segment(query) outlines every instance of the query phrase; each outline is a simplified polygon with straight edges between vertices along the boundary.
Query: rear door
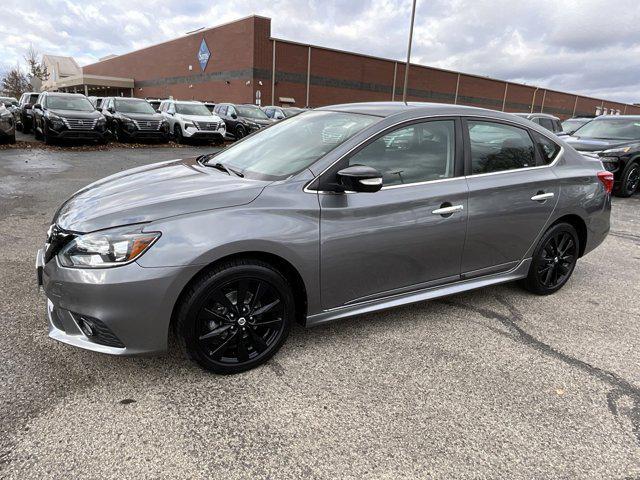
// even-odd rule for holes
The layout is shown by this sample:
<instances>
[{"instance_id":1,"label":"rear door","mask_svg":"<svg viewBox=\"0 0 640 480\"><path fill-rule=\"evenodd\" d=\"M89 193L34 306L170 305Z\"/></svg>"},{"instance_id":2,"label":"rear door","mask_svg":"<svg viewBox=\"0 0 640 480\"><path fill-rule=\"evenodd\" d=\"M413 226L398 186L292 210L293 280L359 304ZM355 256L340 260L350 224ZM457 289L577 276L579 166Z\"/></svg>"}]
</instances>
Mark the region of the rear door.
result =
<instances>
[{"instance_id":1,"label":"rear door","mask_svg":"<svg viewBox=\"0 0 640 480\"><path fill-rule=\"evenodd\" d=\"M330 169L324 176L334 183L336 170L352 165L367 165L375 168L383 174L383 188L376 193L320 193L321 219L321 281L322 303L325 309L458 280L466 226L467 188L462 166L462 132L459 119L447 118L414 122L387 130Z\"/></svg>"},{"instance_id":2,"label":"rear door","mask_svg":"<svg viewBox=\"0 0 640 480\"><path fill-rule=\"evenodd\" d=\"M466 239L462 262L462 276L467 278L511 269L517 265L541 232L554 209L559 196L559 182L541 155L540 150L530 131L519 125L491 119L469 118L464 120L465 146L465 168L469 190L468 223ZM545 137L535 132L535 136Z\"/></svg>"}]
</instances>

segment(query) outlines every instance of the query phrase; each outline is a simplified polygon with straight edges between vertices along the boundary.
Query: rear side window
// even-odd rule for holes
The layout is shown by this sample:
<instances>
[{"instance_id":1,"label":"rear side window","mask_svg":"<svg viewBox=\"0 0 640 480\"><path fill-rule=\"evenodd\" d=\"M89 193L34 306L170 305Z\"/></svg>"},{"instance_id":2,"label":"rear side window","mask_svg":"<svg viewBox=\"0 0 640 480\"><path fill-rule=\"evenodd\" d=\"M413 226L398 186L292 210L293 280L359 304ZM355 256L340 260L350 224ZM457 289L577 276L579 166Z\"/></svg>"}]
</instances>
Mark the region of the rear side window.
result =
<instances>
[{"instance_id":1,"label":"rear side window","mask_svg":"<svg viewBox=\"0 0 640 480\"><path fill-rule=\"evenodd\" d=\"M535 150L533 142L528 132L524 129L509 125L483 121L467 121L469 134L471 154L471 166L473 174L489 173L535 166Z\"/></svg>"},{"instance_id":2,"label":"rear side window","mask_svg":"<svg viewBox=\"0 0 640 480\"><path fill-rule=\"evenodd\" d=\"M547 118L540 118L540 125L550 131L554 131L554 127L553 122L551 119Z\"/></svg>"},{"instance_id":3,"label":"rear side window","mask_svg":"<svg viewBox=\"0 0 640 480\"><path fill-rule=\"evenodd\" d=\"M561 147L551 140L537 132L532 132L533 136L538 147L542 158L542 164L547 165L553 162L559 153Z\"/></svg>"},{"instance_id":4,"label":"rear side window","mask_svg":"<svg viewBox=\"0 0 640 480\"><path fill-rule=\"evenodd\" d=\"M454 177L455 144L455 123L451 120L433 121L416 124L396 130L381 137L374 141L350 158L349 165L364 165L372 167L382 173L384 186L408 184Z\"/></svg>"}]
</instances>

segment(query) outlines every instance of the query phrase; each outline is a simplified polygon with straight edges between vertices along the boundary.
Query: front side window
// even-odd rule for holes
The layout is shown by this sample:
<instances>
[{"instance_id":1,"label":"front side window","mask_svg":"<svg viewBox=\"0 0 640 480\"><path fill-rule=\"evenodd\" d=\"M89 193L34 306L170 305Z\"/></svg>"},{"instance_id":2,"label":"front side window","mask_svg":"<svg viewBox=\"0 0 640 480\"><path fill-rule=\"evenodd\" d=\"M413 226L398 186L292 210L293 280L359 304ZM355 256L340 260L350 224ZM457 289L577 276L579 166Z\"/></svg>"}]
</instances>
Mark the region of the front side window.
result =
<instances>
[{"instance_id":1,"label":"front side window","mask_svg":"<svg viewBox=\"0 0 640 480\"><path fill-rule=\"evenodd\" d=\"M401 185L448 178L454 176L455 146L455 124L453 120L421 122L394 131L375 140L350 158L349 165L363 165L375 168L383 175L383 186Z\"/></svg>"},{"instance_id":2,"label":"front side window","mask_svg":"<svg viewBox=\"0 0 640 480\"><path fill-rule=\"evenodd\" d=\"M240 173L247 177L268 180L279 180L284 179L310 166L326 154L368 126L380 120L380 117L359 114L325 111L311 111L262 130L223 150L206 162L212 164L220 163L232 170Z\"/></svg>"},{"instance_id":3,"label":"front side window","mask_svg":"<svg viewBox=\"0 0 640 480\"><path fill-rule=\"evenodd\" d=\"M535 166L535 150L533 142L527 130L509 125L483 121L467 121L470 141L472 174L477 174L531 167Z\"/></svg>"}]
</instances>

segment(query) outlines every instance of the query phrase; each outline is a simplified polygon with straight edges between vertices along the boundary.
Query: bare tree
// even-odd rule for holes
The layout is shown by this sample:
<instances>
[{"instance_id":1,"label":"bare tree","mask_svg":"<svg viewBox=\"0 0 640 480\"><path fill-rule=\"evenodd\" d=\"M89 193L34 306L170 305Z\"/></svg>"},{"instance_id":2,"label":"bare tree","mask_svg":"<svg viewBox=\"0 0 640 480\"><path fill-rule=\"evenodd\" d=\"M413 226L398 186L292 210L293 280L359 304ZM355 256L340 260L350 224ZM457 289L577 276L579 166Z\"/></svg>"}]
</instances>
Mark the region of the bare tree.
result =
<instances>
[{"instance_id":1,"label":"bare tree","mask_svg":"<svg viewBox=\"0 0 640 480\"><path fill-rule=\"evenodd\" d=\"M23 93L31 89L31 85L27 76L23 73L18 65L6 71L0 78L0 91L3 91L7 95L18 99Z\"/></svg>"},{"instance_id":2,"label":"bare tree","mask_svg":"<svg viewBox=\"0 0 640 480\"><path fill-rule=\"evenodd\" d=\"M39 59L40 55L38 51L30 44L26 53L24 57L27 63L28 75L31 79L36 78L42 81L46 81L49 76L46 65L43 64Z\"/></svg>"}]
</instances>

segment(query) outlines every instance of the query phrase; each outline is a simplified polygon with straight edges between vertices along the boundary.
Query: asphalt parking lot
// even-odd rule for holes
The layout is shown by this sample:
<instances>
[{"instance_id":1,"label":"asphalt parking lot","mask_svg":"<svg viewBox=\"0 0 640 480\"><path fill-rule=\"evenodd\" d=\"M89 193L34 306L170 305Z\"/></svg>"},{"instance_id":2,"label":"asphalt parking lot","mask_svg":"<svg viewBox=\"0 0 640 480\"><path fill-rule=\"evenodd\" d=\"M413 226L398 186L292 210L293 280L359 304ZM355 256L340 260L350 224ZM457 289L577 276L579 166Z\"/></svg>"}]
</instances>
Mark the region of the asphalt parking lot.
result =
<instances>
[{"instance_id":1,"label":"asphalt parking lot","mask_svg":"<svg viewBox=\"0 0 640 480\"><path fill-rule=\"evenodd\" d=\"M174 349L163 357L117 358L79 350L47 338L44 297L35 288L34 259L56 207L71 193L95 179L133 166L213 150L211 146L78 151L27 149L0 150L0 354L0 478L40 478L296 478L553 478L640 479L640 195L627 199L614 199L612 231L605 244L581 260L565 289L550 297L536 297L510 284L361 317L307 330L297 326L281 351L267 365L239 376L221 377L208 374L181 357Z\"/></svg>"}]
</instances>

